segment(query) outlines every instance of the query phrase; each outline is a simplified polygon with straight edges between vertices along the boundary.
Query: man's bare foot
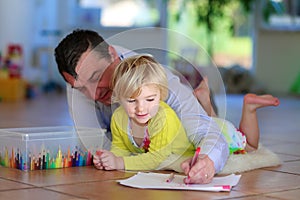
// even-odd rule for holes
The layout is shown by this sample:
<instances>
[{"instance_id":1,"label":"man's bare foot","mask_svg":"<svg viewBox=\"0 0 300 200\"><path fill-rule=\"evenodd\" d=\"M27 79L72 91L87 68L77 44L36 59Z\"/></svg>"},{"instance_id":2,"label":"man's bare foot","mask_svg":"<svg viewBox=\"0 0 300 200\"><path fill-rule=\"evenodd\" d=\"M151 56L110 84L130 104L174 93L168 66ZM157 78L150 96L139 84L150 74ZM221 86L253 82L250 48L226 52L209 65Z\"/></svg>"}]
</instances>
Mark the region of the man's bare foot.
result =
<instances>
[{"instance_id":1,"label":"man's bare foot","mask_svg":"<svg viewBox=\"0 0 300 200\"><path fill-rule=\"evenodd\" d=\"M210 97L210 90L208 86L208 78L206 77L205 76L201 82L200 82L199 86L195 89L194 90L194 94L197 99L209 116L217 117L215 116L217 116L213 108Z\"/></svg>"}]
</instances>

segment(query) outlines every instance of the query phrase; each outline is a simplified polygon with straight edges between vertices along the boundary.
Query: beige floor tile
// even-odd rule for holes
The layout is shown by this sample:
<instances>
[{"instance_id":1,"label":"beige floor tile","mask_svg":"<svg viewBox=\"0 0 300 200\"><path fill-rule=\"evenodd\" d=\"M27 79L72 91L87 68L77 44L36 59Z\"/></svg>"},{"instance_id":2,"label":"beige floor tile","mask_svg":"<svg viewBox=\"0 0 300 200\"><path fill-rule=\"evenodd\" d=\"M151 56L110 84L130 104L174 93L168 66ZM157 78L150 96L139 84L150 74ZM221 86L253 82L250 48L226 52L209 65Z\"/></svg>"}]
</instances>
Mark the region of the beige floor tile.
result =
<instances>
[{"instance_id":1,"label":"beige floor tile","mask_svg":"<svg viewBox=\"0 0 300 200\"><path fill-rule=\"evenodd\" d=\"M78 197L65 194L47 190L40 188L35 188L33 189L11 190L5 191L0 191L0 199L19 200L35 200L42 199L61 200L67 200L86 199L84 198L80 198Z\"/></svg>"},{"instance_id":2,"label":"beige floor tile","mask_svg":"<svg viewBox=\"0 0 300 200\"><path fill-rule=\"evenodd\" d=\"M126 200L139 199L148 200L158 199L171 200L194 199L199 199L201 196L201 199L221 199L242 196L245 194L236 191L228 192L205 192L195 191L163 190L141 189L133 188L120 185L114 181L106 181L104 182L95 182L75 184L71 185L53 186L46 188L56 191L63 192L71 194L78 196L83 196L89 199L104 199L108 200L113 199L120 200L118 199Z\"/></svg>"},{"instance_id":3,"label":"beige floor tile","mask_svg":"<svg viewBox=\"0 0 300 200\"><path fill-rule=\"evenodd\" d=\"M0 178L0 191L6 190L17 189L32 188L33 186L28 185L20 183L13 181L7 180Z\"/></svg>"},{"instance_id":4,"label":"beige floor tile","mask_svg":"<svg viewBox=\"0 0 300 200\"><path fill-rule=\"evenodd\" d=\"M300 142L299 144L297 143L292 142L286 143L287 142L283 142L280 144L274 145L270 145L268 146L274 153L278 153L291 155L298 156L300 155L300 147L299 149Z\"/></svg>"},{"instance_id":5,"label":"beige floor tile","mask_svg":"<svg viewBox=\"0 0 300 200\"><path fill-rule=\"evenodd\" d=\"M28 127L39 126L48 126L69 125L73 124L68 111L68 106L65 94L58 95L56 94L51 94L47 95L41 95L31 100L22 101L14 102L0 102L0 109L2 114L3 114L0 118L0 127L3 128Z\"/></svg>"},{"instance_id":6,"label":"beige floor tile","mask_svg":"<svg viewBox=\"0 0 300 200\"><path fill-rule=\"evenodd\" d=\"M247 196L239 198L233 198L229 200L278 200L277 198L269 197L267 197L263 195L249 195L251 196Z\"/></svg>"},{"instance_id":7,"label":"beige floor tile","mask_svg":"<svg viewBox=\"0 0 300 200\"><path fill-rule=\"evenodd\" d=\"M286 162L281 166L277 168L276 169L275 171L283 172L288 173L300 175L300 161L298 160L299 161L294 161ZM299 187L300 187L300 182L298 183Z\"/></svg>"},{"instance_id":8,"label":"beige floor tile","mask_svg":"<svg viewBox=\"0 0 300 200\"><path fill-rule=\"evenodd\" d=\"M273 142L277 141L277 142L281 141L281 143L287 143L300 144L300 126L299 129L296 131L288 131L282 129L279 129L279 133L275 132L275 131L268 133L261 134L261 140L264 142L269 142L267 141ZM287 131L286 132L283 133L283 131ZM276 131L278 131L277 129Z\"/></svg>"},{"instance_id":9,"label":"beige floor tile","mask_svg":"<svg viewBox=\"0 0 300 200\"><path fill-rule=\"evenodd\" d=\"M278 199L284 199L295 200L299 200L300 196L300 189L296 189L298 190L292 190L280 192L270 193L272 194L266 194L266 196Z\"/></svg>"},{"instance_id":10,"label":"beige floor tile","mask_svg":"<svg viewBox=\"0 0 300 200\"><path fill-rule=\"evenodd\" d=\"M274 192L282 191L292 189L298 189L299 187L300 180L300 176L286 173L281 173L272 171L262 170L254 170L249 172L243 173L239 183L234 189L234 191L237 191L249 194L258 194Z\"/></svg>"},{"instance_id":11,"label":"beige floor tile","mask_svg":"<svg viewBox=\"0 0 300 200\"><path fill-rule=\"evenodd\" d=\"M279 144L282 144L283 141L280 139L270 138L272 137L268 136L261 135L260 138L260 143L267 147L270 146L275 146Z\"/></svg>"},{"instance_id":12,"label":"beige floor tile","mask_svg":"<svg viewBox=\"0 0 300 200\"><path fill-rule=\"evenodd\" d=\"M117 179L126 178L132 175L132 173L127 173L119 171L111 172L113 171L106 171L98 170L91 166L86 167L77 167L60 169L48 170L40 170L25 172L20 170L14 169L2 168L5 170L0 169L0 177L4 177L8 179L41 187L44 186L54 185L79 183L82 182L97 181L101 181L113 178L113 179Z\"/></svg>"},{"instance_id":13,"label":"beige floor tile","mask_svg":"<svg viewBox=\"0 0 300 200\"><path fill-rule=\"evenodd\" d=\"M280 160L284 162L293 161L299 161L300 159L300 155L298 156L283 154L277 153L278 157L279 155Z\"/></svg>"},{"instance_id":14,"label":"beige floor tile","mask_svg":"<svg viewBox=\"0 0 300 200\"><path fill-rule=\"evenodd\" d=\"M4 167L0 166L0 178L8 179L13 181L17 181L23 177L26 172L16 169Z\"/></svg>"}]
</instances>

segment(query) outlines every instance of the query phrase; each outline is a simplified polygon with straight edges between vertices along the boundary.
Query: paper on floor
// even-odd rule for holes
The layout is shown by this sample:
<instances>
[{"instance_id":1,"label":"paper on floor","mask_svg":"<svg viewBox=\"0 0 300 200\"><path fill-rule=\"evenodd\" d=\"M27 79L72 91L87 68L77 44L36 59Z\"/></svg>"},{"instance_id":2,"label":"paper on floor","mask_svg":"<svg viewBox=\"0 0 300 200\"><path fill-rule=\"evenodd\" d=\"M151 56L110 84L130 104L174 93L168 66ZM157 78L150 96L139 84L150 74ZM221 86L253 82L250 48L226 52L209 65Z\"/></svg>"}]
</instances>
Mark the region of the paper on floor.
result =
<instances>
[{"instance_id":1,"label":"paper on floor","mask_svg":"<svg viewBox=\"0 0 300 200\"><path fill-rule=\"evenodd\" d=\"M183 179L187 176L179 175L175 175L174 179L170 182L166 181L170 174L150 173L138 172L137 174L127 179L118 181L121 185L130 186L130 187L148 189L164 189L183 190L187 190L210 191L214 191L218 192L221 191L225 191L230 192L233 186L235 186L239 182L241 175L237 175L233 174L227 176L219 177L214 177L211 183L207 184L184 184Z\"/></svg>"}]
</instances>

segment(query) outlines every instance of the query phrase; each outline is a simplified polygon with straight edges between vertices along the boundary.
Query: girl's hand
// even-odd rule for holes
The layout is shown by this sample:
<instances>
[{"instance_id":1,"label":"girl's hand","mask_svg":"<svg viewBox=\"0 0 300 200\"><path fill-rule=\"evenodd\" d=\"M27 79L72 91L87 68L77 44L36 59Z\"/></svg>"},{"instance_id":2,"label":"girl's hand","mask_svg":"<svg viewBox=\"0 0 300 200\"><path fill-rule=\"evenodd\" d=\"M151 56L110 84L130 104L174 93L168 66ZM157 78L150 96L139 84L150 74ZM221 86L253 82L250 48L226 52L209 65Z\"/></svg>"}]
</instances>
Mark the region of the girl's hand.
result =
<instances>
[{"instance_id":1,"label":"girl's hand","mask_svg":"<svg viewBox=\"0 0 300 200\"><path fill-rule=\"evenodd\" d=\"M103 168L106 170L123 170L124 168L124 162L122 157L118 157L113 154L112 152L105 150L103 150L101 155L100 158L101 163Z\"/></svg>"},{"instance_id":2,"label":"girl's hand","mask_svg":"<svg viewBox=\"0 0 300 200\"><path fill-rule=\"evenodd\" d=\"M104 169L103 165L102 165L100 157L102 153L102 150L97 150L95 154L93 156L93 162L96 169L102 169L100 170Z\"/></svg>"}]
</instances>

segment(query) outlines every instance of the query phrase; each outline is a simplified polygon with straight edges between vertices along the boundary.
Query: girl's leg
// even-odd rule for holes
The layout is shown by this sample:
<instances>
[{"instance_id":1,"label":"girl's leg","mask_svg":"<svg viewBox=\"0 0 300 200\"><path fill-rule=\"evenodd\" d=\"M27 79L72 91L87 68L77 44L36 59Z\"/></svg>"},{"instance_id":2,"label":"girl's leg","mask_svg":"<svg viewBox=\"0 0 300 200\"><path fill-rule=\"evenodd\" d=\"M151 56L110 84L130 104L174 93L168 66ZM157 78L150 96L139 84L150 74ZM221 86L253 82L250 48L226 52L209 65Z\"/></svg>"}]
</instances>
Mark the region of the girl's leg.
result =
<instances>
[{"instance_id":1,"label":"girl's leg","mask_svg":"<svg viewBox=\"0 0 300 200\"><path fill-rule=\"evenodd\" d=\"M259 108L270 106L278 106L280 102L279 102L278 98L274 97L271 95L264 95L246 94L244 97L243 107L241 120L240 123L240 129L245 135L247 140L246 151L252 151L257 149L258 148L259 138L259 131L257 115L256 110Z\"/></svg>"},{"instance_id":2,"label":"girl's leg","mask_svg":"<svg viewBox=\"0 0 300 200\"><path fill-rule=\"evenodd\" d=\"M206 77L205 76L199 85L194 91L194 94L203 108L207 113L210 116L215 117L217 116L212 105L210 97L210 91L208 85L208 78Z\"/></svg>"}]
</instances>

